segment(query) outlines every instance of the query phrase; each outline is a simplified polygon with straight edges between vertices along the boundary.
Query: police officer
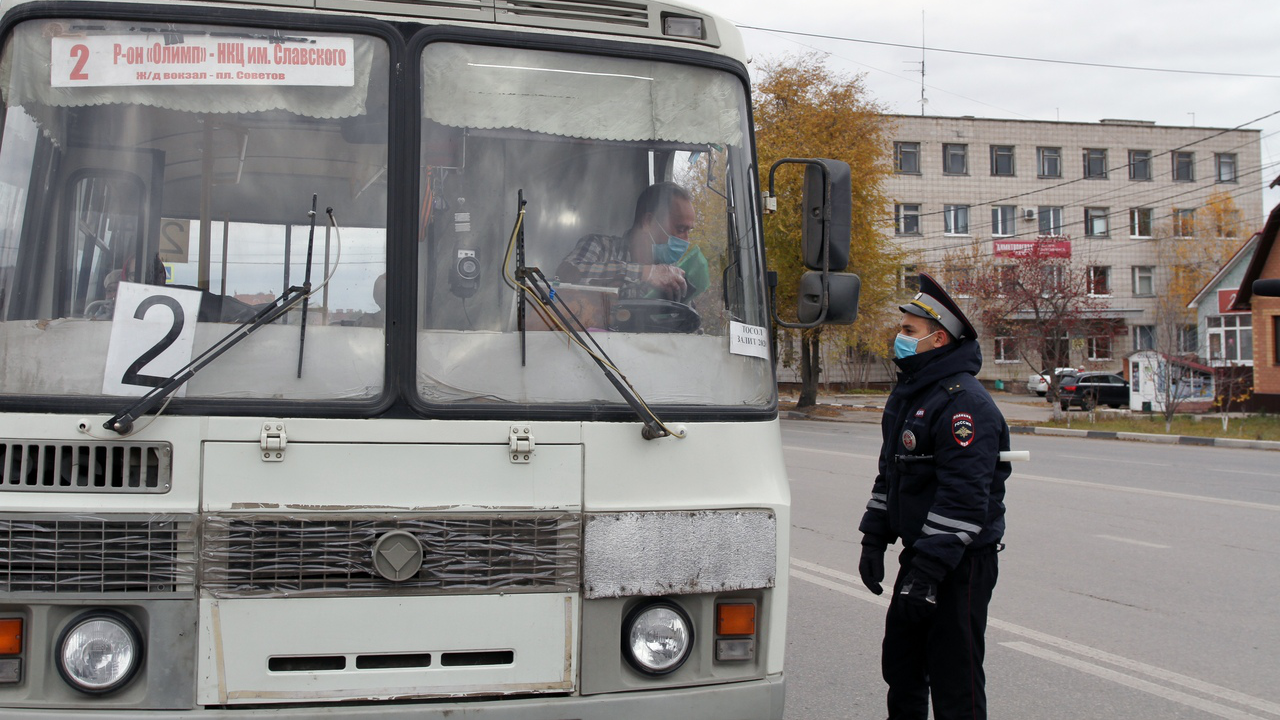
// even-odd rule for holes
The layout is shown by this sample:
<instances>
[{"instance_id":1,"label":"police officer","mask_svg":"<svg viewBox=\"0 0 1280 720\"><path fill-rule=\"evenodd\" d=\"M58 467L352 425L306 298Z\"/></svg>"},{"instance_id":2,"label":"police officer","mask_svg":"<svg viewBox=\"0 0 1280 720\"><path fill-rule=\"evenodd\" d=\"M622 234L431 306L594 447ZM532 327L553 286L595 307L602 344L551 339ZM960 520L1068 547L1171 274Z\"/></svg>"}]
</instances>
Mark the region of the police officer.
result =
<instances>
[{"instance_id":1,"label":"police officer","mask_svg":"<svg viewBox=\"0 0 1280 720\"><path fill-rule=\"evenodd\" d=\"M957 305L929 275L920 274L920 293L905 306L894 348L899 380L885 407L882 422L883 443L871 497L859 527L863 535L859 572L869 590L881 595L886 547L901 538L900 566L888 610L882 652L882 674L888 685L889 720L926 720L931 695L935 720L986 719L985 676L982 669L987 609L997 577L997 553L1004 530L1004 493L1010 465L999 461L999 452L1009 449L1009 431L1002 415L975 375L982 366L976 331Z\"/></svg>"}]
</instances>

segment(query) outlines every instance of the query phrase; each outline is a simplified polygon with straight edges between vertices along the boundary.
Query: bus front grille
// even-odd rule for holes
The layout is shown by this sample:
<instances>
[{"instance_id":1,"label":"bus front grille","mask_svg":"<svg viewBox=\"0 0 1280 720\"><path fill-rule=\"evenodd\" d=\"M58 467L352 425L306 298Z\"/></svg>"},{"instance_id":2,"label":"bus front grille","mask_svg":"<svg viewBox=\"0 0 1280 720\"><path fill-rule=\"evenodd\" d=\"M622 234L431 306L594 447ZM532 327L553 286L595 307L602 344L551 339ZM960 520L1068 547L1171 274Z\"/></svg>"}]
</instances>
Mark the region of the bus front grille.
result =
<instances>
[{"instance_id":1,"label":"bus front grille","mask_svg":"<svg viewBox=\"0 0 1280 720\"><path fill-rule=\"evenodd\" d=\"M166 493L171 485L171 446L167 443L138 443L34 441L0 440L0 491L147 493Z\"/></svg>"},{"instance_id":2,"label":"bus front grille","mask_svg":"<svg viewBox=\"0 0 1280 720\"><path fill-rule=\"evenodd\" d=\"M0 592L15 593L88 594L119 593L158 593L189 592L194 588L195 536L191 516L104 517L35 515L1 515L0 520Z\"/></svg>"},{"instance_id":3,"label":"bus front grille","mask_svg":"<svg viewBox=\"0 0 1280 720\"><path fill-rule=\"evenodd\" d=\"M375 594L441 594L499 592L573 592L579 588L581 553L581 520L574 514L525 514L470 515L318 516L211 515L204 518L201 588L218 597ZM373 554L379 539L396 530L411 534L422 548L422 568L402 581L387 580L375 570Z\"/></svg>"}]
</instances>

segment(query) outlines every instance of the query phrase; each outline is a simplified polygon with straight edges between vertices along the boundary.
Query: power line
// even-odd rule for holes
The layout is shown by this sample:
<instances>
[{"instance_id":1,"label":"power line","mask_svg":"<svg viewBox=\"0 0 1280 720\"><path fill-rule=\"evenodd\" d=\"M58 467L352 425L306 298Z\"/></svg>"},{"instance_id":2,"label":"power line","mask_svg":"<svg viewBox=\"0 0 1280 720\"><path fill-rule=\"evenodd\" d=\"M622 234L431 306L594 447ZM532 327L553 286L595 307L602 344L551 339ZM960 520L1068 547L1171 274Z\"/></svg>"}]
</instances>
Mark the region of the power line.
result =
<instances>
[{"instance_id":1,"label":"power line","mask_svg":"<svg viewBox=\"0 0 1280 720\"><path fill-rule=\"evenodd\" d=\"M1186 189L1182 189L1177 192L1154 197L1144 197L1143 207L1151 206L1186 196L1204 192L1206 188L1200 185L1195 185ZM936 233L905 237L902 242L914 244L942 238L953 237L944 233L940 235ZM1261 187L1245 187L1232 190L1223 189L1226 195L1232 198L1262 192ZM1001 239L1014 239L1022 237L1034 237L1040 234L1037 227L1037 232L1027 231L1001 236ZM1138 190L1132 190L1123 196L1110 198L1110 200L1124 199L1133 195L1143 195L1146 191ZM1245 168L1244 172L1248 173L1256 169L1263 169L1280 164L1280 161L1261 165L1256 168ZM1063 223L1060 227L1065 228L1084 226L1084 220ZM980 229L993 226L991 223L969 223L969 229ZM1124 211L1119 209L1107 213L1108 221L1112 217L1120 217ZM984 241L980 239L975 241L966 241L955 247L960 247L977 244ZM931 252L941 248L917 248L918 252ZM1152 221L1174 216L1172 214L1153 217ZM1219 189L1219 185L1215 183L1214 188ZM1079 208L1087 207L1082 204ZM1086 199L1093 200L1097 197ZM972 205L967 207L976 207Z\"/></svg>"},{"instance_id":2,"label":"power line","mask_svg":"<svg viewBox=\"0 0 1280 720\"><path fill-rule=\"evenodd\" d=\"M794 31L739 24L737 28L839 41L898 48L929 51L989 58L1112 69L1152 72L1229 77L1272 79L1280 79L1280 75L1249 73L1244 73L1137 66L1070 60L1053 59L960 50L929 46L887 42L823 34Z\"/></svg>"}]
</instances>

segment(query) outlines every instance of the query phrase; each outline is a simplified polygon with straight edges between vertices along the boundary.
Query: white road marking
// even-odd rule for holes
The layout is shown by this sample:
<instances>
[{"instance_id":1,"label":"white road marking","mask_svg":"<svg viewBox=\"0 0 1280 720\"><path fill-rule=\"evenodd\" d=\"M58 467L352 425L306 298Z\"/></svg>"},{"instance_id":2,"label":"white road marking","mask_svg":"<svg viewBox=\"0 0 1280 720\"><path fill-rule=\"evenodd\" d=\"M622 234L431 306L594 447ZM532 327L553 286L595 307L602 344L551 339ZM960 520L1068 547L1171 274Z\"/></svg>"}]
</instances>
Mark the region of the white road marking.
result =
<instances>
[{"instance_id":1,"label":"white road marking","mask_svg":"<svg viewBox=\"0 0 1280 720\"><path fill-rule=\"evenodd\" d=\"M1234 470L1215 468L1211 472L1218 473L1241 474L1259 476L1271 478L1275 478L1278 473L1272 472L1268 473L1264 472Z\"/></svg>"},{"instance_id":2,"label":"white road marking","mask_svg":"<svg viewBox=\"0 0 1280 720\"><path fill-rule=\"evenodd\" d=\"M783 450L791 450L855 458L871 460L878 460L878 456L860 454L810 448L802 446L787 445L783 445Z\"/></svg>"},{"instance_id":3,"label":"white road marking","mask_svg":"<svg viewBox=\"0 0 1280 720\"><path fill-rule=\"evenodd\" d=\"M1107 462L1105 463L1121 463L1160 467L1172 467L1172 465L1167 463L1158 463L1108 458L1102 458L1095 456L1085 456L1062 454L1057 457Z\"/></svg>"},{"instance_id":4,"label":"white road marking","mask_svg":"<svg viewBox=\"0 0 1280 720\"><path fill-rule=\"evenodd\" d=\"M1163 686L1113 670L1022 642L1007 642L1000 645L1135 689L1220 717L1232 720L1264 720L1258 716Z\"/></svg>"},{"instance_id":5,"label":"white road marking","mask_svg":"<svg viewBox=\"0 0 1280 720\"><path fill-rule=\"evenodd\" d=\"M1108 535L1095 535L1095 537L1102 539L1131 544L1144 547L1159 549L1168 549L1172 546L1158 544L1132 539Z\"/></svg>"},{"instance_id":6,"label":"white road marking","mask_svg":"<svg viewBox=\"0 0 1280 720\"><path fill-rule=\"evenodd\" d=\"M1168 498L1173 499L1186 500L1244 508L1274 511L1280 511L1280 505L1243 501L1188 494L1091 482L1017 473L1015 472L1011 480L1034 480L1080 487Z\"/></svg>"},{"instance_id":7,"label":"white road marking","mask_svg":"<svg viewBox=\"0 0 1280 720\"><path fill-rule=\"evenodd\" d=\"M1280 704L1141 662L1057 637L999 619L988 618L989 626L1024 638L1159 680L1223 700L1256 709L1280 717ZM792 558L790 576L862 600L884 607L888 606L888 600L882 596L877 596L864 589L858 577L816 564ZM1136 683L1147 682L1084 662L1091 668L1113 673ZM1256 718L1246 714L1223 717ZM809 572L793 569L800 568Z\"/></svg>"}]
</instances>

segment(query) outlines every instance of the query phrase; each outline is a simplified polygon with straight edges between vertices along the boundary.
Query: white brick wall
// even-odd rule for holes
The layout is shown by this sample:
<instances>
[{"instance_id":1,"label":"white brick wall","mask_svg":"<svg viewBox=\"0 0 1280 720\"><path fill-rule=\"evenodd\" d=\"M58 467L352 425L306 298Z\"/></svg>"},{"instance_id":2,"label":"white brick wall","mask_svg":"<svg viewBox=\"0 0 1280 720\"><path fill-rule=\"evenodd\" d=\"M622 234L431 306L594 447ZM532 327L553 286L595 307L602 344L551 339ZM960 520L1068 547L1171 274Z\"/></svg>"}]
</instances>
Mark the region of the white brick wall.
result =
<instances>
[{"instance_id":1,"label":"white brick wall","mask_svg":"<svg viewBox=\"0 0 1280 720\"><path fill-rule=\"evenodd\" d=\"M1154 325L1154 298L1134 297L1131 279L1132 266L1157 266L1155 281L1157 292L1167 283L1170 270L1160 266L1159 241L1133 238L1129 231L1129 208L1152 207L1154 227L1168 226L1173 209L1201 207L1215 190L1230 192L1241 212L1245 227L1241 242L1263 225L1260 131L1161 126L1130 121L1083 123L894 115L894 141L920 143L920 175L893 175L885 187L891 202L921 205L920 236L895 236L891 223L888 232L899 245L922 256L926 263L940 265L946 249L980 243L984 253L991 253L991 206L1016 205L1015 238L1034 239L1038 234L1038 221L1023 219L1023 208L1062 207L1063 233L1072 239L1072 264L1111 266L1111 313L1129 325ZM984 346L984 379L1025 380L1026 366L995 364L989 335ZM969 205L970 233L966 236L944 236L943 205ZM943 174L943 143L968 144L968 173L960 176ZM1036 148L1061 147L1061 178L1038 178ZM991 145L1014 145L1015 176L992 176ZM1109 237L1086 237L1084 222L1086 206L1109 209ZM1107 150L1107 179L1083 179L1085 148ZM1152 180L1129 180L1128 150L1150 150ZM1172 150L1194 153L1195 182L1174 182ZM1215 154L1232 152L1236 157L1237 183L1216 183ZM1114 341L1113 362L1099 369L1121 370L1123 357L1132 351L1130 336L1120 336ZM1073 349L1072 362L1083 362L1082 350ZM889 205L885 216L892 219L895 207Z\"/></svg>"}]
</instances>

